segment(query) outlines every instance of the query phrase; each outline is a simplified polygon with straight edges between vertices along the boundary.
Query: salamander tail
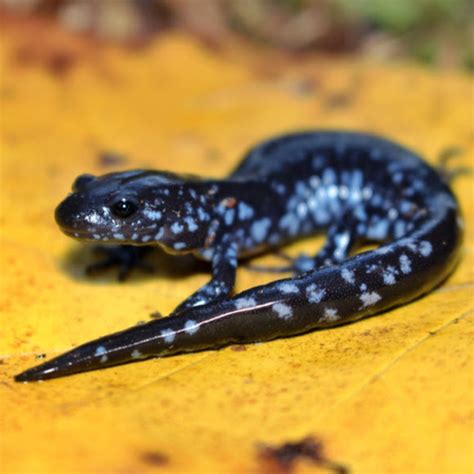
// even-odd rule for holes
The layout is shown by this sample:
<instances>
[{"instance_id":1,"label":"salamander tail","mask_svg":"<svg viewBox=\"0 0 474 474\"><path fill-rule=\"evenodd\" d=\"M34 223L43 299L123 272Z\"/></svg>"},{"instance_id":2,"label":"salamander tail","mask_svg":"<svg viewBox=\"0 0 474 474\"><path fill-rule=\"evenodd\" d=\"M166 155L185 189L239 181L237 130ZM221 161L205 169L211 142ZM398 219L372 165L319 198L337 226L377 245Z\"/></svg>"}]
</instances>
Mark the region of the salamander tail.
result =
<instances>
[{"instance_id":1,"label":"salamander tail","mask_svg":"<svg viewBox=\"0 0 474 474\"><path fill-rule=\"evenodd\" d=\"M166 342L158 329L162 326L168 326L172 318L166 318L162 320L157 320L141 326L137 326L91 341L35 367L18 374L13 378L18 382L28 382L44 380L97 369L158 355L166 354Z\"/></svg>"}]
</instances>

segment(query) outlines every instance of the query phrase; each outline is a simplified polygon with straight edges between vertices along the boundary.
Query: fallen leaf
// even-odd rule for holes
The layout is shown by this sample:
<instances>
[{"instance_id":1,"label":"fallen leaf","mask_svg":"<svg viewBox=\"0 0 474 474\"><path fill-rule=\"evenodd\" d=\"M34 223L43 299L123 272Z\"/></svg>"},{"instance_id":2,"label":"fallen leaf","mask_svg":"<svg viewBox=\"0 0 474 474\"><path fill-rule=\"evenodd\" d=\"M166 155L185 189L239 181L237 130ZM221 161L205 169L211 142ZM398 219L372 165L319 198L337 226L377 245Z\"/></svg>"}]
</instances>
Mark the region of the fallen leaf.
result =
<instances>
[{"instance_id":1,"label":"fallen leaf","mask_svg":"<svg viewBox=\"0 0 474 474\"><path fill-rule=\"evenodd\" d=\"M141 362L35 384L16 384L12 378L16 373L83 342L146 320L154 310L165 314L209 278L205 272L174 265L172 257L161 257L157 276L134 274L128 282L118 283L112 273L88 279L83 272L92 255L84 247L61 234L53 221L53 211L79 173L107 173L121 166L146 167L223 177L249 146L269 136L294 129L339 128L377 132L414 148L434 164L445 149L455 147L462 151L454 165L472 165L472 89L468 78L454 72L430 71L407 64L383 65L355 58L331 59L312 55L296 62L235 47L216 53L178 35L168 35L138 54L104 46L89 62L82 52L63 77L37 65L26 67L12 60L18 39L11 31L0 44L1 84L1 303L3 318L0 345L0 465L4 473L61 472L165 473L200 472L265 473L258 446L282 446L313 438L324 447L325 457L359 473L472 472L473 373L472 340L474 246L472 176L460 176L453 185L466 215L465 255L454 275L433 293L409 305L353 324L268 343L236 347ZM272 276L241 269L238 276L238 291L269 280ZM293 464L297 472L328 472L302 458ZM288 252L310 251L322 242L316 238L294 244ZM104 160L104 152L121 159ZM267 256L258 263L273 262Z\"/></svg>"}]
</instances>

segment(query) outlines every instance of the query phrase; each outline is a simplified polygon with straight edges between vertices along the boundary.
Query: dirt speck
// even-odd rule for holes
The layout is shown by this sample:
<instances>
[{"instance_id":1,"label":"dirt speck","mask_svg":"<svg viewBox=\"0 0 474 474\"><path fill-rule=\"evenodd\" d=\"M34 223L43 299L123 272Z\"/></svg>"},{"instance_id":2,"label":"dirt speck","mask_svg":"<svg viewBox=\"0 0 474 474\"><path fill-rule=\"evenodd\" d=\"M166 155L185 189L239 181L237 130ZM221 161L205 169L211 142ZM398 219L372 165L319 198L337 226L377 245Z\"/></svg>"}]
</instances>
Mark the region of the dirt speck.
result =
<instances>
[{"instance_id":1,"label":"dirt speck","mask_svg":"<svg viewBox=\"0 0 474 474\"><path fill-rule=\"evenodd\" d=\"M141 459L144 463L155 466L161 466L167 464L169 461L169 457L164 454L157 451L146 451L141 454Z\"/></svg>"},{"instance_id":2,"label":"dirt speck","mask_svg":"<svg viewBox=\"0 0 474 474\"><path fill-rule=\"evenodd\" d=\"M325 454L323 442L311 436L309 436L299 441L293 442L287 442L277 446L272 446L263 444L259 446L259 457L262 463L262 472L271 472L277 474L291 474L293 471L298 461L305 461L318 466L322 467L335 474L349 474L349 470L346 466L328 459Z\"/></svg>"},{"instance_id":3,"label":"dirt speck","mask_svg":"<svg viewBox=\"0 0 474 474\"><path fill-rule=\"evenodd\" d=\"M127 159L124 155L117 152L109 151L101 151L98 155L97 161L99 166L106 168L116 166L121 166L127 164Z\"/></svg>"},{"instance_id":4,"label":"dirt speck","mask_svg":"<svg viewBox=\"0 0 474 474\"><path fill-rule=\"evenodd\" d=\"M246 346L241 344L239 344L231 346L231 350L237 352L245 351L247 350Z\"/></svg>"}]
</instances>

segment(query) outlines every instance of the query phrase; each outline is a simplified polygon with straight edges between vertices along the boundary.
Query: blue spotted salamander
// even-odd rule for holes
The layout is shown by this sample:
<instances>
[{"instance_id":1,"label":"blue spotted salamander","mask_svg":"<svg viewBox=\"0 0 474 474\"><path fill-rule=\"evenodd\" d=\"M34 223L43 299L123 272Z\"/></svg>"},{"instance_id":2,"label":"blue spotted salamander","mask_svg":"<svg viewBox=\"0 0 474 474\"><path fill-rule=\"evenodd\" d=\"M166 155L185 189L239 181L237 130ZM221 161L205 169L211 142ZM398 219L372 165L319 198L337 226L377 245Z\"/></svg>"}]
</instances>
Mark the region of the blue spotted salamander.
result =
<instances>
[{"instance_id":1,"label":"blue spotted salamander","mask_svg":"<svg viewBox=\"0 0 474 474\"><path fill-rule=\"evenodd\" d=\"M231 343L247 343L294 335L359 319L410 301L434 288L452 271L460 252L462 224L456 200L442 176L411 151L385 139L367 134L335 131L317 131L291 134L270 139L254 147L227 179L220 180L148 170L135 170L98 176L82 175L75 180L72 193L56 209L56 220L64 233L80 240L132 245L156 245L171 253L191 253L211 263L212 279L182 303L171 316L127 329L92 341L16 376L16 381L34 381L151 357L218 347ZM327 239L321 250L313 257L302 256L291 261L292 276L232 296L238 260L320 231L326 231ZM376 249L350 256L356 246L366 242L380 243Z\"/></svg>"}]
</instances>

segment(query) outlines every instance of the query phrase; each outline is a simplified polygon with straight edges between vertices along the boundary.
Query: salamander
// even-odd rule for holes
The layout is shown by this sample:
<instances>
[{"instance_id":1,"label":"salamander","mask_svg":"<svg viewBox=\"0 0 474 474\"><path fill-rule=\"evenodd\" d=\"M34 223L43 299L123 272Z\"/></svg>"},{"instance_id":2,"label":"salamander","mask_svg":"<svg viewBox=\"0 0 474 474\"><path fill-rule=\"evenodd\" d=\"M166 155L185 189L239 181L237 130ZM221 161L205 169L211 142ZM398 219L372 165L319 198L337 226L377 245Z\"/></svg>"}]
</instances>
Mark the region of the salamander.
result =
<instances>
[{"instance_id":1,"label":"salamander","mask_svg":"<svg viewBox=\"0 0 474 474\"><path fill-rule=\"evenodd\" d=\"M449 275L459 258L462 239L462 220L457 201L444 177L409 149L378 136L346 131L309 131L278 136L256 145L226 179L213 179L143 169L107 174L102 176L82 175L75 180L72 193L56 208L56 220L64 234L79 240L137 246L156 245L168 253L190 253L209 262L212 269L211 280L181 303L171 315L94 340L15 376L16 381L36 381L152 357L215 348L234 343L248 343L290 336L357 320L409 302L433 289ZM325 244L313 256L303 255L293 259L287 269L293 275L233 295L238 260L279 247L286 243L319 232L326 232ZM371 250L354 254L356 248L367 242L377 245Z\"/></svg>"}]
</instances>

